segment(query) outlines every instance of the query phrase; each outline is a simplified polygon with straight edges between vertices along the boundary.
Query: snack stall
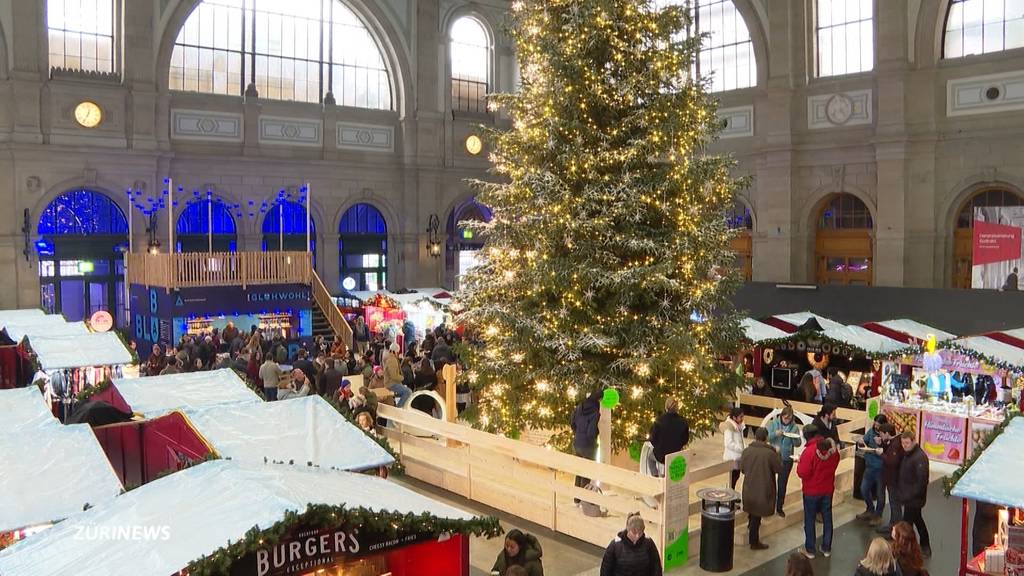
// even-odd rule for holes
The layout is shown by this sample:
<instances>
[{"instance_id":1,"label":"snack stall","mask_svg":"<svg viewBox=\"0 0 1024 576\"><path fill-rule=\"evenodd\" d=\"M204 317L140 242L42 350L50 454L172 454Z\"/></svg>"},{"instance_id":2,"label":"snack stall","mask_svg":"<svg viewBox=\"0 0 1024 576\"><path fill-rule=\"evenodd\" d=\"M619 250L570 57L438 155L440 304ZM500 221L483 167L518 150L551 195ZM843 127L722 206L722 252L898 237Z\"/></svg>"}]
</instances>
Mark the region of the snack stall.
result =
<instances>
[{"instance_id":1,"label":"snack stall","mask_svg":"<svg viewBox=\"0 0 1024 576\"><path fill-rule=\"evenodd\" d=\"M744 318L740 323L744 336L745 345L740 352L740 359L742 363L744 375L750 379L761 374L762 364L762 358L760 344L765 341L786 339L787 333L776 327L751 318Z\"/></svg>"}]
</instances>

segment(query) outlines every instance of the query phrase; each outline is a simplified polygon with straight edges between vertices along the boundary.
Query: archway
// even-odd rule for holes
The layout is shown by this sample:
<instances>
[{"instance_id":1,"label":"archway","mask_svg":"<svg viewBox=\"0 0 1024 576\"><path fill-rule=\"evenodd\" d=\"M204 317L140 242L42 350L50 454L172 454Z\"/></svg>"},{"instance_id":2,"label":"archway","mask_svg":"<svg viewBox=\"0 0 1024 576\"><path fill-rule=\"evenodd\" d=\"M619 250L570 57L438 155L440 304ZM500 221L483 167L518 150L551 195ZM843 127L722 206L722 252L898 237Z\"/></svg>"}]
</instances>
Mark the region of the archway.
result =
<instances>
[{"instance_id":1,"label":"archway","mask_svg":"<svg viewBox=\"0 0 1024 576\"><path fill-rule=\"evenodd\" d=\"M873 281L873 219L871 213L862 200L852 194L846 193L838 193L826 198L818 214L815 247L816 269L816 282L820 284L871 285Z\"/></svg>"},{"instance_id":2,"label":"archway","mask_svg":"<svg viewBox=\"0 0 1024 576\"><path fill-rule=\"evenodd\" d=\"M63 193L50 202L40 215L37 228L40 238L35 244L39 260L40 300L42 308L49 313L61 313L70 321L87 320L95 311L104 310L113 314L119 327L126 324L124 307L124 263L122 251L127 248L128 235L127 219L119 206L109 197L101 192L85 189L75 189Z\"/></svg>"},{"instance_id":3,"label":"archway","mask_svg":"<svg viewBox=\"0 0 1024 576\"><path fill-rule=\"evenodd\" d=\"M266 210L262 226L263 239L262 244L262 251L296 251L303 252L307 250L307 212L305 204L289 200L279 200ZM309 249L312 253L314 270L316 268L317 258L316 229L315 220L310 213L308 225Z\"/></svg>"},{"instance_id":4,"label":"archway","mask_svg":"<svg viewBox=\"0 0 1024 576\"><path fill-rule=\"evenodd\" d=\"M341 217L339 223L339 277L343 288L350 291L375 291L385 289L387 280L387 224L381 212L371 204L359 203L348 208Z\"/></svg>"},{"instance_id":5,"label":"archway","mask_svg":"<svg viewBox=\"0 0 1024 576\"><path fill-rule=\"evenodd\" d=\"M477 253L484 246L484 239L466 226L466 222L489 222L492 217L492 211L487 207L471 198L456 206L449 215L446 230L447 234L446 267L446 283L454 289L459 289L461 277L478 264Z\"/></svg>"},{"instance_id":6,"label":"archway","mask_svg":"<svg viewBox=\"0 0 1024 576\"><path fill-rule=\"evenodd\" d=\"M952 268L953 274L952 283L955 288L968 289L972 287L973 243L973 231L976 218L976 208L988 208L1018 206L1024 205L1024 199L1014 191L1004 187L992 187L979 190L965 201L958 212L955 224L954 237L953 264Z\"/></svg>"},{"instance_id":7,"label":"archway","mask_svg":"<svg viewBox=\"0 0 1024 576\"><path fill-rule=\"evenodd\" d=\"M752 242L753 216L749 207L741 200L737 199L728 215L728 227L736 231L731 243L731 248L736 255L735 266L740 272L744 280L748 282L752 280Z\"/></svg>"},{"instance_id":8,"label":"archway","mask_svg":"<svg viewBox=\"0 0 1024 576\"><path fill-rule=\"evenodd\" d=\"M178 252L205 252L211 250L215 252L235 252L237 247L237 238L236 225L229 206L221 198L210 195L202 199L196 191L193 198L178 217L176 227L176 248ZM212 235L210 234L212 220Z\"/></svg>"}]
</instances>

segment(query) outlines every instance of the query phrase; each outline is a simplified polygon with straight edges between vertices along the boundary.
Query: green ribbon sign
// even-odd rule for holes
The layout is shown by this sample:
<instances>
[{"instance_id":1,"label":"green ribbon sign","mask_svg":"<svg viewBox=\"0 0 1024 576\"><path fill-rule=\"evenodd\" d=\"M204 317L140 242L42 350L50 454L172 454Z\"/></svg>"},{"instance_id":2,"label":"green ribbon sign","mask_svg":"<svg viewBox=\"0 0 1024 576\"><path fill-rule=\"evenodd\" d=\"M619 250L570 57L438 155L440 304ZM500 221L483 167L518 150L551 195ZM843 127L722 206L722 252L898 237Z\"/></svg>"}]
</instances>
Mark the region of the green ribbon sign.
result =
<instances>
[{"instance_id":1,"label":"green ribbon sign","mask_svg":"<svg viewBox=\"0 0 1024 576\"><path fill-rule=\"evenodd\" d=\"M687 466L685 458L682 456L677 456L671 460L668 466L668 473L669 479L673 482L678 482L682 480L686 473Z\"/></svg>"},{"instance_id":2,"label":"green ribbon sign","mask_svg":"<svg viewBox=\"0 0 1024 576\"><path fill-rule=\"evenodd\" d=\"M620 396L618 391L613 388L608 388L603 391L603 393L600 404L603 408L613 409L620 403Z\"/></svg>"}]
</instances>

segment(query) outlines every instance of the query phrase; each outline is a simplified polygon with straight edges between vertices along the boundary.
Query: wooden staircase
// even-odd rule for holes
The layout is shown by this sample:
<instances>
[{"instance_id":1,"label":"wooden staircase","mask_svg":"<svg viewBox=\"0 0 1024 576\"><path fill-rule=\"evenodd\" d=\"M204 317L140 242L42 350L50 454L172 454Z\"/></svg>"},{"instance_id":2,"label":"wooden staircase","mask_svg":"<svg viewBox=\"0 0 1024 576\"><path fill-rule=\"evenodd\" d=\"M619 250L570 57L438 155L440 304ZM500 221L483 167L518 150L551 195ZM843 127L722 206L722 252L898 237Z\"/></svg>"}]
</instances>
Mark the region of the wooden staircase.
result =
<instances>
[{"instance_id":1,"label":"wooden staircase","mask_svg":"<svg viewBox=\"0 0 1024 576\"><path fill-rule=\"evenodd\" d=\"M313 308L313 330L314 336L322 334L326 336L330 334L335 338L340 338L351 350L353 343L353 334L351 328L341 313L326 287L314 270L309 271L309 281L315 306Z\"/></svg>"}]
</instances>

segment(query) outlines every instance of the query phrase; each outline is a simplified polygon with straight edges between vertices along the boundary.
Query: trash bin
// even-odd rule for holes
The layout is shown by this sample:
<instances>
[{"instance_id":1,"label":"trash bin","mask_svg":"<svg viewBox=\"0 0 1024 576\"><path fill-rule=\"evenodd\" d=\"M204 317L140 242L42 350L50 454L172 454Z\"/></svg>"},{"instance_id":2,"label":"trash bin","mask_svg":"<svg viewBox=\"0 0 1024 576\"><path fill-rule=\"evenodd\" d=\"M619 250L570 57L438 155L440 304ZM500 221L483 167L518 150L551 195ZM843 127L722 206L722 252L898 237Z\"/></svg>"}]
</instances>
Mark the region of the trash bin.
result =
<instances>
[{"instance_id":1,"label":"trash bin","mask_svg":"<svg viewBox=\"0 0 1024 576\"><path fill-rule=\"evenodd\" d=\"M733 569L736 503L740 500L740 494L734 490L723 488L706 488L698 491L697 495L701 500L701 528L699 566L703 570L716 573L729 571Z\"/></svg>"}]
</instances>

